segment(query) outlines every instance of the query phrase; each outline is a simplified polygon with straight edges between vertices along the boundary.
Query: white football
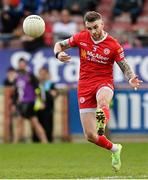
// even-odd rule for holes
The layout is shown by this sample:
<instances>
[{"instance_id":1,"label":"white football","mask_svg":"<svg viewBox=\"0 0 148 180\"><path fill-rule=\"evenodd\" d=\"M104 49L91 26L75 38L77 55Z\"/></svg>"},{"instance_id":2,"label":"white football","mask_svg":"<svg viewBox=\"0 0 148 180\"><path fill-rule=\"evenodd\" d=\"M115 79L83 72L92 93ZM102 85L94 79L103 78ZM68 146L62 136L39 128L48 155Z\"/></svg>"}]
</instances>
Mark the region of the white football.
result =
<instances>
[{"instance_id":1,"label":"white football","mask_svg":"<svg viewBox=\"0 0 148 180\"><path fill-rule=\"evenodd\" d=\"M40 37L42 34L43 36L43 34L45 30L45 23L44 21L40 16L36 15L30 15L26 17L23 23L23 29L25 34L35 38Z\"/></svg>"}]
</instances>

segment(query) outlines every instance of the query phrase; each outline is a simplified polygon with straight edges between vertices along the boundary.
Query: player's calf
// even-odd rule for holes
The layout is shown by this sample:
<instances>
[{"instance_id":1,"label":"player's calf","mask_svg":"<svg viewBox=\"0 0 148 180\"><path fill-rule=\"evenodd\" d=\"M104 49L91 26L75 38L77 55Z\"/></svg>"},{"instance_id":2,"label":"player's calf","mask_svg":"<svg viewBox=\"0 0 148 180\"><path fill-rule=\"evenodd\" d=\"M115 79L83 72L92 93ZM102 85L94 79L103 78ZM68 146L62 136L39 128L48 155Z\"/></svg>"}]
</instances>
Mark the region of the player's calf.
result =
<instances>
[{"instance_id":1,"label":"player's calf","mask_svg":"<svg viewBox=\"0 0 148 180\"><path fill-rule=\"evenodd\" d=\"M96 133L92 132L85 132L85 139L90 142L93 143L97 142L96 141Z\"/></svg>"}]
</instances>

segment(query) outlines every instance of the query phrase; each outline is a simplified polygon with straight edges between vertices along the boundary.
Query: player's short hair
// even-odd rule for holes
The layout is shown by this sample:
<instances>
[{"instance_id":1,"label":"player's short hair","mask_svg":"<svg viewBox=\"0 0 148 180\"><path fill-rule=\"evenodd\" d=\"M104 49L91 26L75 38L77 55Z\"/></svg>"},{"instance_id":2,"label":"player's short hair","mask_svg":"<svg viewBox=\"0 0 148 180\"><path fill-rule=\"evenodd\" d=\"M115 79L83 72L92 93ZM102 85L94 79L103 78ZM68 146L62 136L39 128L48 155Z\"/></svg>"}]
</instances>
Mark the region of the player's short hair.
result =
<instances>
[{"instance_id":1,"label":"player's short hair","mask_svg":"<svg viewBox=\"0 0 148 180\"><path fill-rule=\"evenodd\" d=\"M102 19L101 13L100 15L98 12L94 11L88 11L84 16L84 22L88 21L89 22L93 22L97 20Z\"/></svg>"}]
</instances>

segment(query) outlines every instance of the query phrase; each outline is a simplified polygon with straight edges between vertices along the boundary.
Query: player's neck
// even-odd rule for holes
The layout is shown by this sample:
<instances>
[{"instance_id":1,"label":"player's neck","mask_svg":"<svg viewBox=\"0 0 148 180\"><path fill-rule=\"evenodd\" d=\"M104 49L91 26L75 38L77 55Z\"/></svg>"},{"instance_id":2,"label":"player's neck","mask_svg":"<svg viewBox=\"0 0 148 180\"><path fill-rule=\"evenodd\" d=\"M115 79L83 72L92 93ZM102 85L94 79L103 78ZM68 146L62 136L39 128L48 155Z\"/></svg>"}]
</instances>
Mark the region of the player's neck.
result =
<instances>
[{"instance_id":1,"label":"player's neck","mask_svg":"<svg viewBox=\"0 0 148 180\"><path fill-rule=\"evenodd\" d=\"M96 40L94 39L96 41L101 41L105 36L106 34L107 33L102 30L101 34L100 32L100 38L99 36Z\"/></svg>"},{"instance_id":2,"label":"player's neck","mask_svg":"<svg viewBox=\"0 0 148 180\"><path fill-rule=\"evenodd\" d=\"M91 39L96 43L97 43L101 42L106 38L107 34L105 31L102 31L100 35L101 36L96 39L94 39L91 35Z\"/></svg>"}]
</instances>

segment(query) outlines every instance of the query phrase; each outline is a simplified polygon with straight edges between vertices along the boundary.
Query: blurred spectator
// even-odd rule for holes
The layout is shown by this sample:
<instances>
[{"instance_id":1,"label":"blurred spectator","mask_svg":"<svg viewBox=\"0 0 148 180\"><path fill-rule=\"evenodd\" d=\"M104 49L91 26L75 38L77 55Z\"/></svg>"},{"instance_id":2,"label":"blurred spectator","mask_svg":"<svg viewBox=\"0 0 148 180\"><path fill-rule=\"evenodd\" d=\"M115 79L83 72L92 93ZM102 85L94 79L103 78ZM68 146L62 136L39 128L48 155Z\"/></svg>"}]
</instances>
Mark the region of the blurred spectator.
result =
<instances>
[{"instance_id":1,"label":"blurred spectator","mask_svg":"<svg viewBox=\"0 0 148 180\"><path fill-rule=\"evenodd\" d=\"M73 15L83 15L83 11L82 13L81 8L78 2L74 2L70 7L69 9L72 16Z\"/></svg>"},{"instance_id":2,"label":"blurred spectator","mask_svg":"<svg viewBox=\"0 0 148 180\"><path fill-rule=\"evenodd\" d=\"M113 18L122 14L123 13L129 13L131 17L131 21L133 25L134 24L137 22L138 15L139 16L142 11L143 5L143 0L127 0L129 1L121 0L116 0L116 1L113 11Z\"/></svg>"},{"instance_id":3,"label":"blurred spectator","mask_svg":"<svg viewBox=\"0 0 148 180\"><path fill-rule=\"evenodd\" d=\"M79 5L80 9L80 11L83 15L86 11L91 11L96 10L96 7L100 4L100 0L84 0L86 1L82 0L65 0L64 8L71 10L72 9L78 8Z\"/></svg>"},{"instance_id":4,"label":"blurred spectator","mask_svg":"<svg viewBox=\"0 0 148 180\"><path fill-rule=\"evenodd\" d=\"M43 36L37 37L39 38L34 38L24 35L22 39L22 41L23 47L26 51L31 52L35 51L44 46L44 40Z\"/></svg>"},{"instance_id":5,"label":"blurred spectator","mask_svg":"<svg viewBox=\"0 0 148 180\"><path fill-rule=\"evenodd\" d=\"M0 11L2 8L2 1L0 1Z\"/></svg>"},{"instance_id":6,"label":"blurred spectator","mask_svg":"<svg viewBox=\"0 0 148 180\"><path fill-rule=\"evenodd\" d=\"M22 4L23 11L26 12L30 12L30 14L38 14L40 11L41 4L41 0L21 0Z\"/></svg>"},{"instance_id":7,"label":"blurred spectator","mask_svg":"<svg viewBox=\"0 0 148 180\"><path fill-rule=\"evenodd\" d=\"M63 9L65 2L65 0L41 0L42 6L42 12L54 10L58 10L59 11Z\"/></svg>"},{"instance_id":8,"label":"blurred spectator","mask_svg":"<svg viewBox=\"0 0 148 180\"><path fill-rule=\"evenodd\" d=\"M19 23L20 20L23 15L22 11L21 10L19 7L20 4L19 1L13 2L14 1L3 0L2 2L1 17L2 29L2 33L12 33L15 28L16 28Z\"/></svg>"},{"instance_id":9,"label":"blurred spectator","mask_svg":"<svg viewBox=\"0 0 148 180\"><path fill-rule=\"evenodd\" d=\"M44 19L45 23L45 31L43 37L43 42L45 46L52 46L53 44L53 27L52 22L51 22L49 17L50 15L51 14L47 12L43 12L45 13L42 13L42 18Z\"/></svg>"},{"instance_id":10,"label":"blurred spectator","mask_svg":"<svg viewBox=\"0 0 148 180\"><path fill-rule=\"evenodd\" d=\"M9 67L7 71L6 79L5 79L3 84L4 86L4 104L5 102L4 109L4 142L10 142L13 140L13 136L12 119L12 115L14 111L13 106L13 102L14 88L16 77L16 72L14 68L10 67Z\"/></svg>"},{"instance_id":11,"label":"blurred spectator","mask_svg":"<svg viewBox=\"0 0 148 180\"><path fill-rule=\"evenodd\" d=\"M60 21L55 23L53 26L53 32L55 36L55 40L56 39L55 41L65 39L65 38L69 38L71 36L75 33L77 32L77 25L76 23L71 21L71 16L69 10L65 9L64 8L61 12L60 18L61 17Z\"/></svg>"},{"instance_id":12,"label":"blurred spectator","mask_svg":"<svg viewBox=\"0 0 148 180\"><path fill-rule=\"evenodd\" d=\"M51 23L55 23L59 21L60 17L60 12L57 10L51 10L48 18L49 18Z\"/></svg>"},{"instance_id":13,"label":"blurred spectator","mask_svg":"<svg viewBox=\"0 0 148 180\"><path fill-rule=\"evenodd\" d=\"M81 6L83 4L84 7L84 11L83 12L96 10L96 7L99 5L100 1L101 0L86 0L84 4L84 1L81 2Z\"/></svg>"},{"instance_id":14,"label":"blurred spectator","mask_svg":"<svg viewBox=\"0 0 148 180\"><path fill-rule=\"evenodd\" d=\"M15 69L13 67L9 67L7 71L7 75L5 80L4 81L4 86L8 86L13 87L15 85L16 73Z\"/></svg>"},{"instance_id":15,"label":"blurred spectator","mask_svg":"<svg viewBox=\"0 0 148 180\"><path fill-rule=\"evenodd\" d=\"M77 25L77 31L85 30L83 29L85 28L84 25L83 17L82 14L83 16L83 11L82 11L79 3L75 1L74 1L72 5L70 6L70 10L69 8L71 14L72 18L71 18L73 22L75 22Z\"/></svg>"},{"instance_id":16,"label":"blurred spectator","mask_svg":"<svg viewBox=\"0 0 148 180\"><path fill-rule=\"evenodd\" d=\"M14 99L14 104L16 105L18 116L16 124L16 136L14 141L15 143L20 141L23 140L24 132L24 120L25 118L29 119L33 129L34 129L37 135L42 143L46 143L47 141L47 139L44 130L38 120L35 113L34 108L35 94L35 90L38 86L38 82L34 75L30 72L28 71L27 62L25 59L21 58L19 61L18 74L16 81L16 86L15 84L16 91Z\"/></svg>"},{"instance_id":17,"label":"blurred spectator","mask_svg":"<svg viewBox=\"0 0 148 180\"><path fill-rule=\"evenodd\" d=\"M72 17L72 19L77 25L77 31L81 31L85 29L83 17L81 16L76 15Z\"/></svg>"},{"instance_id":18,"label":"blurred spectator","mask_svg":"<svg viewBox=\"0 0 148 180\"><path fill-rule=\"evenodd\" d=\"M137 37L135 37L133 43L133 47L138 48L142 48L143 46L141 40Z\"/></svg>"},{"instance_id":19,"label":"blurred spectator","mask_svg":"<svg viewBox=\"0 0 148 180\"><path fill-rule=\"evenodd\" d=\"M21 1L22 0L9 0L10 4L10 6L17 7L20 5Z\"/></svg>"},{"instance_id":20,"label":"blurred spectator","mask_svg":"<svg viewBox=\"0 0 148 180\"><path fill-rule=\"evenodd\" d=\"M36 101L35 106L35 108L37 112L38 118L45 131L49 142L52 142L53 140L53 123L54 105L54 99L57 95L57 91L54 84L51 80L51 76L48 71L48 69L43 67L39 71L39 88L37 92L36 92L38 96L40 102ZM37 142L39 141L38 136L37 138L35 131L33 134L33 141Z\"/></svg>"},{"instance_id":21,"label":"blurred spectator","mask_svg":"<svg viewBox=\"0 0 148 180\"><path fill-rule=\"evenodd\" d=\"M122 34L121 38L119 39L121 39L120 42L123 48L126 49L131 49L132 47L132 43L131 43L127 34Z\"/></svg>"}]
</instances>

